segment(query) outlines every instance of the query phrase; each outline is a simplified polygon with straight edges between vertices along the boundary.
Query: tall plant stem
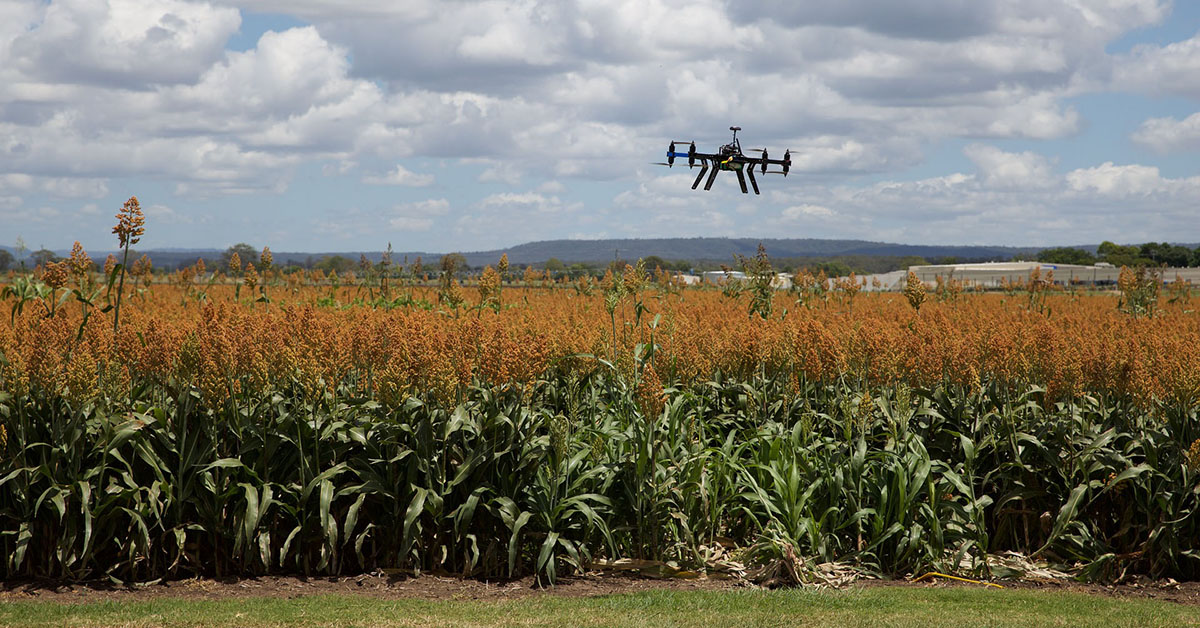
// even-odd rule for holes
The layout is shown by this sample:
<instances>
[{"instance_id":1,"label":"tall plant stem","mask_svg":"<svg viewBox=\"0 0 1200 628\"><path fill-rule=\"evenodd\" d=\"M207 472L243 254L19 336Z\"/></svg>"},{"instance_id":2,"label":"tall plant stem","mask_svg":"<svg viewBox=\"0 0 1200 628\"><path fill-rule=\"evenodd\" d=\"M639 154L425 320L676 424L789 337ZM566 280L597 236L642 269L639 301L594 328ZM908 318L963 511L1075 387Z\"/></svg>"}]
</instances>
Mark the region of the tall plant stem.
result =
<instances>
[{"instance_id":1,"label":"tall plant stem","mask_svg":"<svg viewBox=\"0 0 1200 628\"><path fill-rule=\"evenodd\" d=\"M114 312L114 319L113 334L116 335L119 327L119 320L123 289L124 278L126 273L126 267L128 255L128 242L123 249L123 255L120 272L121 272L118 287L118 293L117 300Z\"/></svg>"}]
</instances>

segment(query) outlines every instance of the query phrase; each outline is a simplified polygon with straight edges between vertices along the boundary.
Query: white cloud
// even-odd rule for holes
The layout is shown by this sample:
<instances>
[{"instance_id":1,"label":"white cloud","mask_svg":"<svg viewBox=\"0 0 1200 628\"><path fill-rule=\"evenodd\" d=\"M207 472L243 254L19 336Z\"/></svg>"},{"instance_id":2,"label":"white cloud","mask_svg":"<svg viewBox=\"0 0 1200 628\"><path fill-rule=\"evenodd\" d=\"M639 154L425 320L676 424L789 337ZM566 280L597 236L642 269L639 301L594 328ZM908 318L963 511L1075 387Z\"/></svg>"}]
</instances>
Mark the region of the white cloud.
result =
<instances>
[{"instance_id":1,"label":"white cloud","mask_svg":"<svg viewBox=\"0 0 1200 628\"><path fill-rule=\"evenodd\" d=\"M1162 46L1151 44L1138 45L1130 53L1118 56L1114 62L1112 88L1120 90L1139 90L1157 94L1170 94L1186 96L1192 98L1200 98L1200 34L1189 39Z\"/></svg>"},{"instance_id":2,"label":"white cloud","mask_svg":"<svg viewBox=\"0 0 1200 628\"><path fill-rule=\"evenodd\" d=\"M1135 142L1161 153L1165 153L1200 149L1200 113L1195 113L1182 120L1171 118L1152 118L1144 121L1137 131L1133 133L1132 138Z\"/></svg>"},{"instance_id":3,"label":"white cloud","mask_svg":"<svg viewBox=\"0 0 1200 628\"><path fill-rule=\"evenodd\" d=\"M1166 189L1168 181L1161 177L1158 168L1134 164L1130 165L1114 165L1111 161L1092 168L1081 168L1067 174L1066 179L1071 190L1117 198L1146 195Z\"/></svg>"},{"instance_id":4,"label":"white cloud","mask_svg":"<svg viewBox=\"0 0 1200 628\"><path fill-rule=\"evenodd\" d=\"M41 189L53 197L62 198L100 198L106 196L109 191L106 180L91 178L56 177L43 179L39 182Z\"/></svg>"},{"instance_id":5,"label":"white cloud","mask_svg":"<svg viewBox=\"0 0 1200 628\"><path fill-rule=\"evenodd\" d=\"M19 203L13 205L5 204L0 198L0 217L3 217L5 222L9 224L62 226L62 213L58 208L50 206L25 206ZM44 243L40 243L36 246L30 248L42 248Z\"/></svg>"},{"instance_id":6,"label":"white cloud","mask_svg":"<svg viewBox=\"0 0 1200 628\"><path fill-rule=\"evenodd\" d=\"M10 63L27 75L55 82L93 84L141 89L157 83L183 83L193 81L208 67L222 56L225 42L239 28L240 16L237 10L177 0L110 0L102 3L91 0L57 0L40 6L38 15L30 16L33 27L11 40Z\"/></svg>"},{"instance_id":7,"label":"white cloud","mask_svg":"<svg viewBox=\"0 0 1200 628\"><path fill-rule=\"evenodd\" d=\"M426 218L407 216L398 216L389 220L389 224L393 229L401 231L427 231L433 226L433 220L430 218Z\"/></svg>"},{"instance_id":8,"label":"white cloud","mask_svg":"<svg viewBox=\"0 0 1200 628\"><path fill-rule=\"evenodd\" d=\"M478 203L481 208L492 210L504 209L531 210L542 213L552 213L575 211L583 207L581 203L566 203L556 196L548 196L535 192L513 193L506 192L487 196Z\"/></svg>"},{"instance_id":9,"label":"white cloud","mask_svg":"<svg viewBox=\"0 0 1200 628\"><path fill-rule=\"evenodd\" d=\"M830 217L834 215L833 211L827 207L811 204L803 204L789 207L782 210L781 214L785 219L794 220L811 217Z\"/></svg>"},{"instance_id":10,"label":"white cloud","mask_svg":"<svg viewBox=\"0 0 1200 628\"><path fill-rule=\"evenodd\" d=\"M26 174L18 173L5 173L0 175L0 190L8 189L9 190L19 190L23 191L32 189L34 186L34 177Z\"/></svg>"},{"instance_id":11,"label":"white cloud","mask_svg":"<svg viewBox=\"0 0 1200 628\"><path fill-rule=\"evenodd\" d=\"M192 215L185 213L178 212L169 206L162 204L152 204L142 209L149 224L190 224L194 223L194 219Z\"/></svg>"},{"instance_id":12,"label":"white cloud","mask_svg":"<svg viewBox=\"0 0 1200 628\"><path fill-rule=\"evenodd\" d=\"M407 170L403 165L397 164L393 170L382 176L367 176L363 178L363 182L368 184L397 185L411 187L426 187L432 185L435 180L434 175L417 173Z\"/></svg>"},{"instance_id":13,"label":"white cloud","mask_svg":"<svg viewBox=\"0 0 1200 628\"><path fill-rule=\"evenodd\" d=\"M450 210L450 202L446 199L441 198L437 199L430 199L397 205L390 209L388 223L393 229L404 231L428 231L434 224L435 218L448 214Z\"/></svg>"},{"instance_id":14,"label":"white cloud","mask_svg":"<svg viewBox=\"0 0 1200 628\"><path fill-rule=\"evenodd\" d=\"M560 182L555 180L551 180L543 183L537 187L536 191L543 194L551 194L549 195L559 194L567 190L566 186Z\"/></svg>"},{"instance_id":15,"label":"white cloud","mask_svg":"<svg viewBox=\"0 0 1200 628\"><path fill-rule=\"evenodd\" d=\"M522 168L516 163L510 160L485 160L490 164L479 176L477 180L482 183L499 182L514 186L519 184L523 174Z\"/></svg>"},{"instance_id":16,"label":"white cloud","mask_svg":"<svg viewBox=\"0 0 1200 628\"><path fill-rule=\"evenodd\" d=\"M1057 183L1050 162L1044 156L1028 151L1017 153L1006 152L992 146L980 144L970 144L964 150L964 154L979 168L983 184L988 187L1006 189L1029 189L1046 188Z\"/></svg>"},{"instance_id":17,"label":"white cloud","mask_svg":"<svg viewBox=\"0 0 1200 628\"><path fill-rule=\"evenodd\" d=\"M394 211L412 214L446 215L450 210L450 204L448 200L443 198L436 199L427 199L420 201L398 205L394 209Z\"/></svg>"}]
</instances>

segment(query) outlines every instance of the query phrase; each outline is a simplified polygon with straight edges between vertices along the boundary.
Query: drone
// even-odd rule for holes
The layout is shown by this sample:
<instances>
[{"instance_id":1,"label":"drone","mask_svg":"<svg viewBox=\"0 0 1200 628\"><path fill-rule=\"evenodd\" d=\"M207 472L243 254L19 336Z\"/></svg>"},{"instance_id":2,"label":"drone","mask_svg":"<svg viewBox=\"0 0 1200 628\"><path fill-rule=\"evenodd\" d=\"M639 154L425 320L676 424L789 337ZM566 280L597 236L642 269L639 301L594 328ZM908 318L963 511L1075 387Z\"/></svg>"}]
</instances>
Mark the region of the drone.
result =
<instances>
[{"instance_id":1,"label":"drone","mask_svg":"<svg viewBox=\"0 0 1200 628\"><path fill-rule=\"evenodd\" d=\"M701 169L691 188L696 189L708 173L703 190L710 190L718 173L723 170L736 172L742 193L748 193L746 180L747 174L755 194L761 194L753 171L757 168L764 174L781 174L787 177L791 164L790 150L785 151L783 159L770 159L766 149L748 149L752 152L761 152L761 157L752 157L744 154L737 136L742 127L732 126L733 138L731 142L720 147L716 153L697 153L695 142L671 141L666 154L668 162L657 162L653 165L664 165L672 168L676 158L687 158L689 169L699 165ZM688 152L677 152L676 144L688 144ZM768 164L782 166L780 171L767 171Z\"/></svg>"}]
</instances>

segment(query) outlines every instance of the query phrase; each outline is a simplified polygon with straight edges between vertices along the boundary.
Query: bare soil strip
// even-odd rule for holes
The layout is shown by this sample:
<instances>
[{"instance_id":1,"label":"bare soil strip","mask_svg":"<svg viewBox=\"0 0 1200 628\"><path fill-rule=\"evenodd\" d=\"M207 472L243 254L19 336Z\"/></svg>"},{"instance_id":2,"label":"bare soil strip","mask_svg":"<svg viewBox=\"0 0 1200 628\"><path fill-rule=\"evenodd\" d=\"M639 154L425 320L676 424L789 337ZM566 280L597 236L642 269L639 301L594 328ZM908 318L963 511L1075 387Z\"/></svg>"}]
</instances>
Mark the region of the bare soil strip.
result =
<instances>
[{"instance_id":1,"label":"bare soil strip","mask_svg":"<svg viewBox=\"0 0 1200 628\"><path fill-rule=\"evenodd\" d=\"M189 579L144 586L124 586L106 582L62 583L43 581L11 581L0 584L0 602L24 600L64 603L84 603L110 601L130 602L162 598L209 600L264 597L287 598L326 594L357 595L387 599L476 600L496 601L537 596L586 597L626 594L658 590L735 590L755 587L745 581L713 579L654 579L622 574L599 573L578 577L560 578L554 587L541 586L531 577L502 582L487 582L448 576L426 575L416 577L375 574L336 578L310 578L283 576L235 579ZM1088 584L1059 580L1001 582L1006 588L1075 592L1103 596L1134 599L1145 598L1200 606L1200 582L1147 581L1116 585ZM980 586L942 580L918 583L899 580L860 580L849 587L973 587Z\"/></svg>"}]
</instances>

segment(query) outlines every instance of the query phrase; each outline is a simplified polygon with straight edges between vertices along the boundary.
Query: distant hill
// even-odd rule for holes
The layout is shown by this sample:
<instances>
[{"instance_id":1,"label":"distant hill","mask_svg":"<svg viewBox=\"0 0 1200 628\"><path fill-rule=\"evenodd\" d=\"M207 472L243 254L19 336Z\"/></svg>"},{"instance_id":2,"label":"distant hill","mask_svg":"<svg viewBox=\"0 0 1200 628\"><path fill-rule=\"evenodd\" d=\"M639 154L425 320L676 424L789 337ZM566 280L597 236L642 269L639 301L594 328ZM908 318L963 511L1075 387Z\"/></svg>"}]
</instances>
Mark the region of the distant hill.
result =
<instances>
[{"instance_id":1,"label":"distant hill","mask_svg":"<svg viewBox=\"0 0 1200 628\"><path fill-rule=\"evenodd\" d=\"M510 262L516 264L540 263L554 257L566 263L579 262L605 262L617 258L634 259L655 255L667 260L684 260L729 262L736 255L753 256L760 241L770 256L776 258L855 256L893 256L956 257L976 259L1008 259L1020 255L1036 255L1039 247L905 245L857 240L742 238L664 238L652 239L556 240L533 242L499 250L463 253L471 265L492 263L507 251Z\"/></svg>"}]
</instances>

